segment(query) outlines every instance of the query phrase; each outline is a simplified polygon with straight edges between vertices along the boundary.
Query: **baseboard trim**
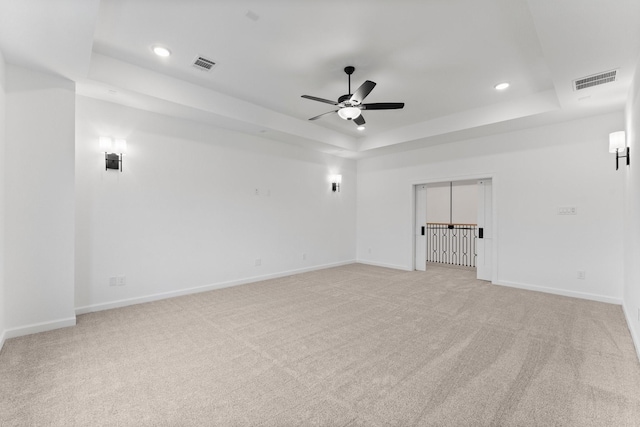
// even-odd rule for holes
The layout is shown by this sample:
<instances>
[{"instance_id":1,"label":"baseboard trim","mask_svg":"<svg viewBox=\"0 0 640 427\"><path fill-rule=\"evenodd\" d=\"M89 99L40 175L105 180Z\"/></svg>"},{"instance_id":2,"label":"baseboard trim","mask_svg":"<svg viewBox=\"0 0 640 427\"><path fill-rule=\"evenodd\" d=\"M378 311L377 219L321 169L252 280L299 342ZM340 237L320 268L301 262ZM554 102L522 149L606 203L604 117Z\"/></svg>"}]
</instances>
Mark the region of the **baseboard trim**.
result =
<instances>
[{"instance_id":1,"label":"baseboard trim","mask_svg":"<svg viewBox=\"0 0 640 427\"><path fill-rule=\"evenodd\" d=\"M3 332L0 332L0 352L1 352L4 345L5 339L5 331L1 331Z\"/></svg>"},{"instance_id":2,"label":"baseboard trim","mask_svg":"<svg viewBox=\"0 0 640 427\"><path fill-rule=\"evenodd\" d=\"M380 267L389 268L398 270L409 271L414 271L410 268L405 267L407 266L394 265L394 264L381 263L373 261L363 260L357 260L357 263L363 264Z\"/></svg>"},{"instance_id":3,"label":"baseboard trim","mask_svg":"<svg viewBox=\"0 0 640 427\"><path fill-rule=\"evenodd\" d=\"M248 278L224 282L179 290L120 300L78 307L75 310L76 315L124 307L132 305L156 301L175 297L204 292L252 283L261 281L289 276L297 274L352 264L356 263L356 260L346 261L305 268L258 276L253 276Z\"/></svg>"},{"instance_id":4,"label":"baseboard trim","mask_svg":"<svg viewBox=\"0 0 640 427\"><path fill-rule=\"evenodd\" d=\"M640 362L640 338L638 335L638 331L635 327L634 322L634 317L629 311L626 305L623 303L622 305L623 311L627 325L631 335L639 362Z\"/></svg>"},{"instance_id":5,"label":"baseboard trim","mask_svg":"<svg viewBox=\"0 0 640 427\"><path fill-rule=\"evenodd\" d=\"M519 283L504 281L492 282L496 285L521 289L534 291L558 295L607 303L611 304L622 305L622 301L620 298L616 298L594 294L559 289Z\"/></svg>"},{"instance_id":6,"label":"baseboard trim","mask_svg":"<svg viewBox=\"0 0 640 427\"><path fill-rule=\"evenodd\" d=\"M11 329L5 330L2 342L9 339L32 334L49 331L62 328L74 326L76 325L76 318L74 317L39 323L29 325Z\"/></svg>"}]
</instances>

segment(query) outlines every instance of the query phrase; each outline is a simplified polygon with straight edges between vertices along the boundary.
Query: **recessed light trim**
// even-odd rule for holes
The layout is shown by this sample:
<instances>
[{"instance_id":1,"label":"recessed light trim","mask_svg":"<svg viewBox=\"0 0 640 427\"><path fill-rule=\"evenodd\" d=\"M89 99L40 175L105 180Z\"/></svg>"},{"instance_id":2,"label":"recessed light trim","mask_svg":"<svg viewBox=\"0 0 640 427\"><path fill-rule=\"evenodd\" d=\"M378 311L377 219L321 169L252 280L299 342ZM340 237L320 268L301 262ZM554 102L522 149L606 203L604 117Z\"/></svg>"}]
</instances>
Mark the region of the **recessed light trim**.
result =
<instances>
[{"instance_id":1,"label":"recessed light trim","mask_svg":"<svg viewBox=\"0 0 640 427\"><path fill-rule=\"evenodd\" d=\"M359 126L357 128L358 131L363 131L367 128L363 125Z\"/></svg>"},{"instance_id":2,"label":"recessed light trim","mask_svg":"<svg viewBox=\"0 0 640 427\"><path fill-rule=\"evenodd\" d=\"M503 83L499 83L494 86L495 89L501 91L506 89L511 85L507 82L501 82Z\"/></svg>"},{"instance_id":3,"label":"recessed light trim","mask_svg":"<svg viewBox=\"0 0 640 427\"><path fill-rule=\"evenodd\" d=\"M163 57L168 57L171 55L171 51L167 48L162 46L155 45L152 49L154 53L158 56Z\"/></svg>"}]
</instances>

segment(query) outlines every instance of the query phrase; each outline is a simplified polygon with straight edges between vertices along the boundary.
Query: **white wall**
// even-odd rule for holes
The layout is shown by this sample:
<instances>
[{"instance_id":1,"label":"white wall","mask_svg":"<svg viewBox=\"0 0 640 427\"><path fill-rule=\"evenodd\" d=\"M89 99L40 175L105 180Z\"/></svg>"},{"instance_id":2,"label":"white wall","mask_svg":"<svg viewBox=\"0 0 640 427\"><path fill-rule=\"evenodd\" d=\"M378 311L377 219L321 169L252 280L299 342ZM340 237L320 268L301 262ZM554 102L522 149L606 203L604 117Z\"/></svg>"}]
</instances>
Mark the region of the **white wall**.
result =
<instances>
[{"instance_id":1,"label":"white wall","mask_svg":"<svg viewBox=\"0 0 640 427\"><path fill-rule=\"evenodd\" d=\"M2 52L0 52L0 351L4 343L5 335L5 307L6 303L5 296L5 286L4 249L5 205L4 199L5 179L5 158L4 154L5 150L5 108L6 100L5 89L6 85L5 72L5 64Z\"/></svg>"},{"instance_id":2,"label":"white wall","mask_svg":"<svg viewBox=\"0 0 640 427\"><path fill-rule=\"evenodd\" d=\"M465 224L477 224L478 206L477 200L478 190L477 181L471 182L454 182L451 188L449 182L431 184L427 185L427 222Z\"/></svg>"},{"instance_id":3,"label":"white wall","mask_svg":"<svg viewBox=\"0 0 640 427\"><path fill-rule=\"evenodd\" d=\"M7 303L5 309L7 337L15 336L75 324L73 305L74 269L74 84L67 80L7 64L6 76L5 207L5 296Z\"/></svg>"},{"instance_id":4,"label":"white wall","mask_svg":"<svg viewBox=\"0 0 640 427\"><path fill-rule=\"evenodd\" d=\"M638 151L640 147L640 91L640 66L637 66L632 87L629 94L626 111L626 123L627 143L630 148L630 166L621 166L620 174L625 176L625 216L624 221L625 231L624 248L625 252L624 263L624 301L623 305L629 327L636 346L637 353L640 359L640 220L640 169Z\"/></svg>"},{"instance_id":5,"label":"white wall","mask_svg":"<svg viewBox=\"0 0 640 427\"><path fill-rule=\"evenodd\" d=\"M483 177L493 177L494 198L497 226L494 237L497 246L496 283L618 303L622 297L622 194L623 174L616 173L607 145L607 134L623 126L623 116L621 112L564 123L470 140L401 153L359 160L358 166L358 261L411 270L413 263L413 205L413 184ZM564 206L577 207L578 216L557 216L557 209ZM586 270L586 280L577 279L578 270Z\"/></svg>"},{"instance_id":6,"label":"white wall","mask_svg":"<svg viewBox=\"0 0 640 427\"><path fill-rule=\"evenodd\" d=\"M426 185L426 223L450 223L451 214L451 199L450 194L451 192L449 183L438 183L434 184Z\"/></svg>"},{"instance_id":7,"label":"white wall","mask_svg":"<svg viewBox=\"0 0 640 427\"><path fill-rule=\"evenodd\" d=\"M478 187L477 180L471 183L465 182L454 182L452 190L453 199L452 204L452 219L453 223L462 224L476 224L478 219Z\"/></svg>"},{"instance_id":8,"label":"white wall","mask_svg":"<svg viewBox=\"0 0 640 427\"><path fill-rule=\"evenodd\" d=\"M356 162L318 153L254 136L241 134L83 97L77 97L76 135L76 305L78 313L96 310L295 272L355 261L356 181ZM98 139L101 135L127 138L129 153L125 156L122 173L104 168L104 155L98 152ZM341 193L331 193L329 179L331 173L342 173ZM109 277L126 276L126 286L109 286ZM262 265L254 265L259 257Z\"/></svg>"}]
</instances>

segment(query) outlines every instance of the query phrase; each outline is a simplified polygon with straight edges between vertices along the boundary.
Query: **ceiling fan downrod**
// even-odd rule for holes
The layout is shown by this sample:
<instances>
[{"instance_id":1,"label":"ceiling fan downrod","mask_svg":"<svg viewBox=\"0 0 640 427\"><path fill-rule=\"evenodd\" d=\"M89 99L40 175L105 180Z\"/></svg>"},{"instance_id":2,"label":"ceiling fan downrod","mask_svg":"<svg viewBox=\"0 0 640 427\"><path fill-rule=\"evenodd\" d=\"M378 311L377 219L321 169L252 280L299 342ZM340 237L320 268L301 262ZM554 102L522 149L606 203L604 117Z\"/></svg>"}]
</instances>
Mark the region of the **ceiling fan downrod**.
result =
<instances>
[{"instance_id":1,"label":"ceiling fan downrod","mask_svg":"<svg viewBox=\"0 0 640 427\"><path fill-rule=\"evenodd\" d=\"M348 94L351 95L351 79L350 81L351 75L355 71L355 67L351 66L348 66L344 68L345 73L348 75Z\"/></svg>"}]
</instances>

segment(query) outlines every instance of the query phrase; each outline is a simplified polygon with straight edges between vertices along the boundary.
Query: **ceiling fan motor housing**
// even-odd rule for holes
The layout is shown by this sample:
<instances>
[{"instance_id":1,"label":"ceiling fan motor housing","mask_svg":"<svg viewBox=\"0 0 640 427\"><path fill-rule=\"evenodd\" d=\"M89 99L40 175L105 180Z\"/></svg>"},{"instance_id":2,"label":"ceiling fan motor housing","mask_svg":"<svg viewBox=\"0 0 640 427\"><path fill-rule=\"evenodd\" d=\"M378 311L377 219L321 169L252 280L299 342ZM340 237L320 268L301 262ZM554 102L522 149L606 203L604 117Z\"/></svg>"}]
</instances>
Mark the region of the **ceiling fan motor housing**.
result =
<instances>
[{"instance_id":1,"label":"ceiling fan motor housing","mask_svg":"<svg viewBox=\"0 0 640 427\"><path fill-rule=\"evenodd\" d=\"M343 95L338 99L338 103L342 103L349 100L352 96L352 94L347 94Z\"/></svg>"}]
</instances>

